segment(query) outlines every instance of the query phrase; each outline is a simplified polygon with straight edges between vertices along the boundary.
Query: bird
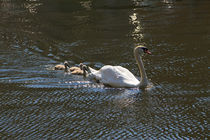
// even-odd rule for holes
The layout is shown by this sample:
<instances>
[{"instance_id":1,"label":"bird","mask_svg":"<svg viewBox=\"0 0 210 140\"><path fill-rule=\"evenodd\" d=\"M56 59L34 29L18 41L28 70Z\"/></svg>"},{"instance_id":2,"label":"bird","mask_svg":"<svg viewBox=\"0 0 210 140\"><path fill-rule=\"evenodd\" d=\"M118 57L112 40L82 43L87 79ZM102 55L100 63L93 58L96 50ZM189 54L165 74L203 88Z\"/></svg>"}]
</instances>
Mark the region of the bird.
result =
<instances>
[{"instance_id":1,"label":"bird","mask_svg":"<svg viewBox=\"0 0 210 140\"><path fill-rule=\"evenodd\" d=\"M65 70L65 66L63 64L59 64L54 66L54 70Z\"/></svg>"},{"instance_id":2,"label":"bird","mask_svg":"<svg viewBox=\"0 0 210 140\"><path fill-rule=\"evenodd\" d=\"M54 70L64 70L66 72L71 72L71 74L78 75L84 75L82 76L86 77L86 73L84 69L83 71L83 64L81 63L80 62L79 67L73 66L75 67L70 67L70 66L66 60L64 63L64 65L60 64L56 65L54 68Z\"/></svg>"},{"instance_id":3,"label":"bird","mask_svg":"<svg viewBox=\"0 0 210 140\"><path fill-rule=\"evenodd\" d=\"M141 78L140 81L127 69L121 66L116 66L106 65L101 68L102 69L96 70L90 67L84 65L82 69L87 71L86 76L90 77L96 80L105 85L117 88L132 88L136 87L143 88L147 87L149 84L149 83L144 67L141 57L144 53L147 54L151 54L151 52L145 46L139 45L134 48L134 56L138 65L139 70Z\"/></svg>"}]
</instances>

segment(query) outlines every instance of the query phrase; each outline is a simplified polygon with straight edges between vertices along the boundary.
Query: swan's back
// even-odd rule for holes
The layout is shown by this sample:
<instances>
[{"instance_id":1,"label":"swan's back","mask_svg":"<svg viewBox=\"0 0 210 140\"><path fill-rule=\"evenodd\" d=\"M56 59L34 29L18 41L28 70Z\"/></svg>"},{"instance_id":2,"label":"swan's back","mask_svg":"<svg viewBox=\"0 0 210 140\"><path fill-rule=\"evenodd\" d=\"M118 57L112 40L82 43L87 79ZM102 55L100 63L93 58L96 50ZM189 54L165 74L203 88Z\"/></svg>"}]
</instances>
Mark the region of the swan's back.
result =
<instances>
[{"instance_id":1,"label":"swan's back","mask_svg":"<svg viewBox=\"0 0 210 140\"><path fill-rule=\"evenodd\" d=\"M98 71L97 76L101 76L97 79L104 84L111 85L109 86L116 87L137 87L139 84L140 83L138 79L127 69L120 66L113 66L107 65L103 67Z\"/></svg>"}]
</instances>

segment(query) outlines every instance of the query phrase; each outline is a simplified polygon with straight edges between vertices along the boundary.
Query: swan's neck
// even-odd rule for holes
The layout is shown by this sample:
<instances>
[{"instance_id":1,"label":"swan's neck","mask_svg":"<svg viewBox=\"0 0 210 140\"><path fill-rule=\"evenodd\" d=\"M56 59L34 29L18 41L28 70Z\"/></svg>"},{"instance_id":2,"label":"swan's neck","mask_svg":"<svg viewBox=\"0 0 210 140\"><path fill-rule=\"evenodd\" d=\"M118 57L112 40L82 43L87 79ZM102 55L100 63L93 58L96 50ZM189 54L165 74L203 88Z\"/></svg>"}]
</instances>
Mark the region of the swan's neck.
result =
<instances>
[{"instance_id":1,"label":"swan's neck","mask_svg":"<svg viewBox=\"0 0 210 140\"><path fill-rule=\"evenodd\" d=\"M140 74L141 78L141 80L139 86L142 87L146 87L148 85L148 81L146 73L144 67L142 60L138 52L138 48L135 48L134 51L134 55L137 62Z\"/></svg>"}]
</instances>

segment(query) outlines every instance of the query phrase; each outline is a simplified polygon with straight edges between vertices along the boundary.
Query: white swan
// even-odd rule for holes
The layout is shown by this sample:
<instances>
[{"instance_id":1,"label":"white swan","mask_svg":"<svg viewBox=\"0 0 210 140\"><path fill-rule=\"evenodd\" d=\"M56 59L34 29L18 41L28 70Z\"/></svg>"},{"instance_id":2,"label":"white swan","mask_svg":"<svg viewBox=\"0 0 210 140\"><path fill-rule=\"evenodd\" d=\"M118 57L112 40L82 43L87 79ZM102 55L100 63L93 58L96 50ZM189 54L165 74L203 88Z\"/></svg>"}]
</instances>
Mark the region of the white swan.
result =
<instances>
[{"instance_id":1,"label":"white swan","mask_svg":"<svg viewBox=\"0 0 210 140\"><path fill-rule=\"evenodd\" d=\"M151 53L146 47L142 46L138 46L134 48L134 55L137 62L140 73L141 79L140 81L127 69L120 66L113 66L109 65L103 66L100 70L96 70L89 67L87 67L87 71L89 72L88 76L93 78L106 85L108 85L112 87L124 87L128 88L139 87L146 87L149 83L147 77L142 60L140 55L144 53L151 54Z\"/></svg>"}]
</instances>

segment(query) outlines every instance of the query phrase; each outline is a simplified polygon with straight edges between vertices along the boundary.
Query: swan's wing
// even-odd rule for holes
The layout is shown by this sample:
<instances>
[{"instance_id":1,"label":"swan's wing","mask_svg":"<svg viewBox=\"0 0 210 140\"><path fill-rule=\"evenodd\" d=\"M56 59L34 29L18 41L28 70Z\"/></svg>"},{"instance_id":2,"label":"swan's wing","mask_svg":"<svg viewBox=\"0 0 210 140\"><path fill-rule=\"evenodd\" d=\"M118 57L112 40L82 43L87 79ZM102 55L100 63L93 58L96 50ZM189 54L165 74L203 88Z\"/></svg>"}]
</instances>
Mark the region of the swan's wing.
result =
<instances>
[{"instance_id":1,"label":"swan's wing","mask_svg":"<svg viewBox=\"0 0 210 140\"><path fill-rule=\"evenodd\" d=\"M136 79L136 77L127 69L120 66L111 66L107 65L107 66L102 67L99 71L101 75L101 77L100 81L105 84L107 84L114 87L137 87L139 84L140 83L138 79Z\"/></svg>"}]
</instances>

